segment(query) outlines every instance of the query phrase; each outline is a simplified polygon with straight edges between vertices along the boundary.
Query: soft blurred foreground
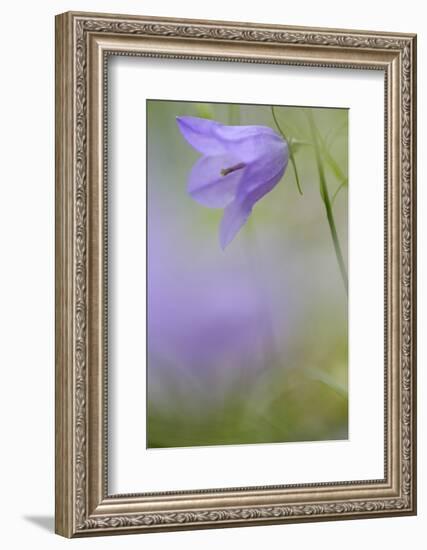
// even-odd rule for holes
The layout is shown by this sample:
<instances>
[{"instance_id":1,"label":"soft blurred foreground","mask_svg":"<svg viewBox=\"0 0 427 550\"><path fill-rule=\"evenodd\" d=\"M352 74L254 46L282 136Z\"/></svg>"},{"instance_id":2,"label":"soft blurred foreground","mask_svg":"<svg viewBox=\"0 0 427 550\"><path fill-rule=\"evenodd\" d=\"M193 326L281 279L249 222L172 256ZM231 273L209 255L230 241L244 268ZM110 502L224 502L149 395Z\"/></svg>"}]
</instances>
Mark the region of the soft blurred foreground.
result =
<instances>
[{"instance_id":1,"label":"soft blurred foreground","mask_svg":"<svg viewBox=\"0 0 427 550\"><path fill-rule=\"evenodd\" d=\"M218 245L218 229L223 210L206 208L192 200L186 191L187 175L199 155L187 144L178 131L175 116L189 115L214 119L225 124L266 125L277 131L270 106L235 105L161 101L147 101L148 181L148 447L168 447L346 439L348 435L348 341L347 298L341 277L319 188L319 176L306 109L295 107L274 107L278 122L288 138L296 139L295 158L303 194L299 195L291 163L279 184L256 205L248 222L224 252ZM345 260L347 256L347 214L348 110L310 108L318 134L322 165L331 197L334 217Z\"/></svg>"}]
</instances>

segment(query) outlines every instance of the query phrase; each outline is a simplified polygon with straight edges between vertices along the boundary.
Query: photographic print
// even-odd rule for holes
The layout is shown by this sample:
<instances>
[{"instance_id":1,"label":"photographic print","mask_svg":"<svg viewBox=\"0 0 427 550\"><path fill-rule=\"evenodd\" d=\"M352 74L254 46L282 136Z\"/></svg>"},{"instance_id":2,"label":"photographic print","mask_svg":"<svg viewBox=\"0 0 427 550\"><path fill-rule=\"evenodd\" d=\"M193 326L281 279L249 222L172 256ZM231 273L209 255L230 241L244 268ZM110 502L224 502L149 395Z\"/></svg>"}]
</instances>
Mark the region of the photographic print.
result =
<instances>
[{"instance_id":1,"label":"photographic print","mask_svg":"<svg viewBox=\"0 0 427 550\"><path fill-rule=\"evenodd\" d=\"M348 109L294 106L208 103L149 99L147 103L147 448L154 448L341 440L348 438L348 118Z\"/></svg>"},{"instance_id":2,"label":"photographic print","mask_svg":"<svg viewBox=\"0 0 427 550\"><path fill-rule=\"evenodd\" d=\"M415 34L127 15L68 12L56 16L55 130L55 531L65 538L415 515L417 510L416 439L416 81L417 38Z\"/></svg>"}]
</instances>

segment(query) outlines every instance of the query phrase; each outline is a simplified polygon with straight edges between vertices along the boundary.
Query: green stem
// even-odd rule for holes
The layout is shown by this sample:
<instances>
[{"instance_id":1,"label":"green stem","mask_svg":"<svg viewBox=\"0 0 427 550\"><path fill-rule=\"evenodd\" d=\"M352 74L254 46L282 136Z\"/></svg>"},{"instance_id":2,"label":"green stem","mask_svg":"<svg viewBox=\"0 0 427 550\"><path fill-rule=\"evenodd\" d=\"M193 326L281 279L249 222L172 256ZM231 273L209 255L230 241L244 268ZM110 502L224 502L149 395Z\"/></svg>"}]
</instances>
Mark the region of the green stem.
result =
<instances>
[{"instance_id":1,"label":"green stem","mask_svg":"<svg viewBox=\"0 0 427 550\"><path fill-rule=\"evenodd\" d=\"M300 183L298 174L294 157L294 156L291 150L290 155L290 160L293 167L294 172L296 180L297 187L300 194L301 195L303 195L302 189Z\"/></svg>"},{"instance_id":2,"label":"green stem","mask_svg":"<svg viewBox=\"0 0 427 550\"><path fill-rule=\"evenodd\" d=\"M337 188L334 193L331 199L331 201L332 205L333 205L337 196L339 192L343 187L347 186L348 181L345 178Z\"/></svg>"},{"instance_id":3,"label":"green stem","mask_svg":"<svg viewBox=\"0 0 427 550\"><path fill-rule=\"evenodd\" d=\"M275 124L283 138L285 139L288 144L289 150L289 158L293 167L294 172L297 186L298 190L301 195L303 195L302 189L300 183L294 156L292 149L291 144L283 131L280 126L274 110L274 106L271 106L271 110L272 114Z\"/></svg>"},{"instance_id":4,"label":"green stem","mask_svg":"<svg viewBox=\"0 0 427 550\"><path fill-rule=\"evenodd\" d=\"M318 138L320 142L320 145L322 149L322 153L324 156L326 161L330 167L333 171L338 180L343 181L347 181L342 171L330 152L325 139L318 132Z\"/></svg>"},{"instance_id":5,"label":"green stem","mask_svg":"<svg viewBox=\"0 0 427 550\"><path fill-rule=\"evenodd\" d=\"M320 155L316 128L311 110L307 110L307 115L312 135L315 152L316 162L319 174L321 196L324 203L328 222L334 247L336 256L346 292L348 296L348 278L345 264L335 224L332 207L325 175Z\"/></svg>"}]
</instances>

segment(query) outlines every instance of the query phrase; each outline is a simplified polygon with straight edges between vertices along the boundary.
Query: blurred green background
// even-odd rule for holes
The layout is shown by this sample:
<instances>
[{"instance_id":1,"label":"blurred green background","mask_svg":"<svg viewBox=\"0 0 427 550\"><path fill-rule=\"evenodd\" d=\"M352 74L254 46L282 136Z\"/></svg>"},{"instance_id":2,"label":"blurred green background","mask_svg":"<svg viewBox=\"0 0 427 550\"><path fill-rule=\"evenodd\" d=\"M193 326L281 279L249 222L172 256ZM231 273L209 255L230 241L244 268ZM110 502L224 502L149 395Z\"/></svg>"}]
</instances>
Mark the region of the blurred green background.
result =
<instances>
[{"instance_id":1,"label":"blurred green background","mask_svg":"<svg viewBox=\"0 0 427 550\"><path fill-rule=\"evenodd\" d=\"M277 131L270 106L213 104L148 100L147 104L148 214L148 294L147 447L171 447L346 439L348 435L348 322L347 297L336 259L320 189L312 132L307 111L311 111L316 130L318 148L332 204L335 221L346 265L348 236L348 110L342 109L310 108L275 106L274 110L281 128L292 144L303 194L299 195L291 162L277 186L256 204L248 222L224 252L218 244L218 228L223 210L205 208L193 200L186 191L187 175L199 155L182 137L176 123L176 116L187 115L209 118L225 124L266 125Z\"/></svg>"}]
</instances>

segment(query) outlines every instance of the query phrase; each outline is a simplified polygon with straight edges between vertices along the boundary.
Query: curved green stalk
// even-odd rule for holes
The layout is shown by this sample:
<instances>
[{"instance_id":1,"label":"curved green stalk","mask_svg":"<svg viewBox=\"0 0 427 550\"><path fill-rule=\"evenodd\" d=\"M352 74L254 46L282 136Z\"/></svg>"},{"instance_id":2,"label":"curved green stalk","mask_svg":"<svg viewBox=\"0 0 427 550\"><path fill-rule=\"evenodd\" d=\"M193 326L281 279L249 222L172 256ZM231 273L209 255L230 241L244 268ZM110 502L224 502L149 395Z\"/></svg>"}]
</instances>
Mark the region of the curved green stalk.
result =
<instances>
[{"instance_id":1,"label":"curved green stalk","mask_svg":"<svg viewBox=\"0 0 427 550\"><path fill-rule=\"evenodd\" d=\"M332 170L338 180L347 183L347 180L338 164L333 157L330 152L326 141L319 132L318 137L324 158L327 163Z\"/></svg>"},{"instance_id":2,"label":"curved green stalk","mask_svg":"<svg viewBox=\"0 0 427 550\"><path fill-rule=\"evenodd\" d=\"M289 158L293 167L297 187L300 194L303 195L302 189L300 183L295 160L294 155L292 149L292 145L281 128L278 122L273 106L271 106L271 110L272 114L275 124L283 138L285 139L288 144L289 150Z\"/></svg>"},{"instance_id":3,"label":"curved green stalk","mask_svg":"<svg viewBox=\"0 0 427 550\"><path fill-rule=\"evenodd\" d=\"M332 205L333 205L337 196L339 192L342 188L347 186L348 182L348 180L346 177L337 188L334 193L331 199L331 201Z\"/></svg>"},{"instance_id":4,"label":"curved green stalk","mask_svg":"<svg viewBox=\"0 0 427 550\"><path fill-rule=\"evenodd\" d=\"M348 293L348 278L345 264L335 224L332 207L323 166L320 154L316 128L311 110L306 110L307 115L312 135L313 143L315 150L316 162L319 174L320 192L322 199L324 203L328 222L334 247L337 260L347 295Z\"/></svg>"}]
</instances>

